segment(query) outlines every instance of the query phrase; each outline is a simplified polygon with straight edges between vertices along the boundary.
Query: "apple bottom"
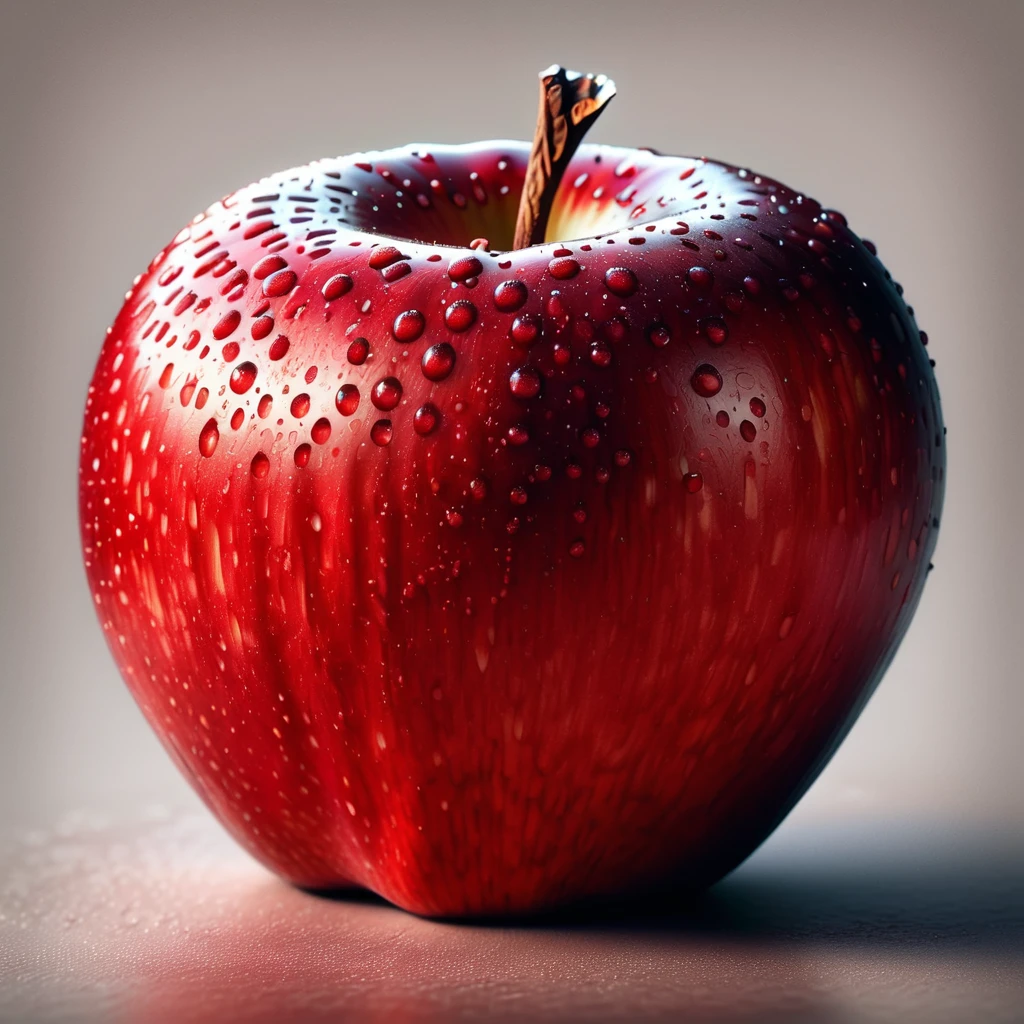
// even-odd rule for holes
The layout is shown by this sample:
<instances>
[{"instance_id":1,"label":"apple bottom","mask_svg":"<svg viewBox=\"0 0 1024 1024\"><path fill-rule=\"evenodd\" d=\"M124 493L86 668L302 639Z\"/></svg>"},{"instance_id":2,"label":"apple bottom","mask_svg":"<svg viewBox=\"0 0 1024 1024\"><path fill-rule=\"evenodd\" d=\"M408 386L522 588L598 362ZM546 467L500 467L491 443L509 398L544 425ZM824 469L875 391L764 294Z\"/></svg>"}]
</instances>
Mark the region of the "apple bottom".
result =
<instances>
[{"instance_id":1,"label":"apple bottom","mask_svg":"<svg viewBox=\"0 0 1024 1024\"><path fill-rule=\"evenodd\" d=\"M126 674L156 731L212 810L259 860L295 885L320 890L364 886L407 910L432 917L523 914L636 888L701 888L727 873L768 834L813 779L875 683L916 605L921 585L879 601L882 567L870 532L854 553L831 546L830 572L813 537L780 566L777 591L808 614L793 619L776 601L747 602L719 558L690 559L682 589L671 556L634 559L610 552L545 578L540 540L522 578L549 581L528 595L516 587L497 609L481 600L472 619L445 597L461 592L459 581L438 584L433 595L396 603L387 617L370 622L371 606L333 600L322 577L302 622L288 603L297 560L269 559L268 602L241 618L264 628L257 640L231 653L197 635L190 648L191 665L178 648L167 676L209 680L191 699L207 712L182 719L161 712L168 699L129 663ZM599 592L633 596L611 604L581 597ZM159 642L138 635L138 650L159 650ZM225 674L209 668L233 653ZM741 557L735 565L758 576Z\"/></svg>"}]
</instances>

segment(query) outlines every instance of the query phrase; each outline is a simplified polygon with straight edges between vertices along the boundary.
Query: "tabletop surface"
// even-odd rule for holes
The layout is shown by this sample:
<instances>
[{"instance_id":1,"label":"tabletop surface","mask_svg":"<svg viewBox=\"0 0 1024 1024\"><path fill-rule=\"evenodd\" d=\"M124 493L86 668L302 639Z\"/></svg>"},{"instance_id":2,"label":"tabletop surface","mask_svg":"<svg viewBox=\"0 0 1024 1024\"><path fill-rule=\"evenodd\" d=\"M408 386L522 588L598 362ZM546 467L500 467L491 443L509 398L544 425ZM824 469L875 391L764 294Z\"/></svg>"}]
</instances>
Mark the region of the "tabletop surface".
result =
<instances>
[{"instance_id":1,"label":"tabletop surface","mask_svg":"<svg viewBox=\"0 0 1024 1024\"><path fill-rule=\"evenodd\" d=\"M0 850L0 1019L7 1021L201 1022L252 1021L600 1021L975 1022L1024 1020L1024 865L1014 838L947 824L924 826L898 820L786 825L745 865L700 900L684 905L666 898L516 925L439 923L416 918L367 895L331 898L299 891L274 878L237 849L208 815L154 813L127 824L73 818L51 831L10 837Z\"/></svg>"}]
</instances>

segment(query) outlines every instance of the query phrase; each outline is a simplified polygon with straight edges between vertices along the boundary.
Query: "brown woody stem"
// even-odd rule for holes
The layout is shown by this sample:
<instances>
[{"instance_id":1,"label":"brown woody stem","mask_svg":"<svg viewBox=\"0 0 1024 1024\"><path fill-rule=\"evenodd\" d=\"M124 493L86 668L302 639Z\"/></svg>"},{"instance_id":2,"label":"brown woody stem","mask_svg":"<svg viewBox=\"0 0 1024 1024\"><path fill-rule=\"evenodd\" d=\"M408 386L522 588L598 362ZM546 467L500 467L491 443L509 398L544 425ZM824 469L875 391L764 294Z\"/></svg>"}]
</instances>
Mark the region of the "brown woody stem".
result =
<instances>
[{"instance_id":1,"label":"brown woody stem","mask_svg":"<svg viewBox=\"0 0 1024 1024\"><path fill-rule=\"evenodd\" d=\"M537 126L519 204L513 248L518 249L543 242L554 198L567 166L587 131L616 92L614 82L603 75L584 75L554 65L540 73L540 101Z\"/></svg>"}]
</instances>

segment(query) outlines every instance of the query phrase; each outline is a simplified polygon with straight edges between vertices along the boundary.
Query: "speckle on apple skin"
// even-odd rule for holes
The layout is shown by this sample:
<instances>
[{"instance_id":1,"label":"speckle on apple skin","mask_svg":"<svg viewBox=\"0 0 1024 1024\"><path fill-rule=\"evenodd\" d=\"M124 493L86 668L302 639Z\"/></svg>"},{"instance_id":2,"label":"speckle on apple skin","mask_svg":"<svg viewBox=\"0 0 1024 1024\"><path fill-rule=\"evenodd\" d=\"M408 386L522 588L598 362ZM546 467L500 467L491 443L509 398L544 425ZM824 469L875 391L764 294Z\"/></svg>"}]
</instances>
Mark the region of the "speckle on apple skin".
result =
<instances>
[{"instance_id":1,"label":"speckle on apple skin","mask_svg":"<svg viewBox=\"0 0 1024 1024\"><path fill-rule=\"evenodd\" d=\"M878 680L914 612L933 551L944 486L944 434L934 377L914 321L876 255L836 213L768 178L711 161L584 145L571 164L548 228L549 244L508 252L529 146L508 142L364 154L285 172L238 191L193 220L137 280L106 339L89 392L81 449L81 527L88 576L100 620L126 683L185 774L239 841L281 876L307 886L363 885L420 914L520 913L672 874L695 885L721 875L758 843L814 777Z\"/></svg>"}]
</instances>

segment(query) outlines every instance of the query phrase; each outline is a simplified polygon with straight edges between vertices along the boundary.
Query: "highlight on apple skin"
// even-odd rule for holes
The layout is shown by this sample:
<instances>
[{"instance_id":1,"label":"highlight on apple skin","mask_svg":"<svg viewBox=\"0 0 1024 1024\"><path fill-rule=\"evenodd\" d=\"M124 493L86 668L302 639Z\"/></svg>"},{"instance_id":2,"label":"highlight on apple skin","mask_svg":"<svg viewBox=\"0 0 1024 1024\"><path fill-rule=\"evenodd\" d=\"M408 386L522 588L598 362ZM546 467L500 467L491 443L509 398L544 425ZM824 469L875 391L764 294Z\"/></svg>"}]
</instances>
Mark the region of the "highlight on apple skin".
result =
<instances>
[{"instance_id":1,"label":"highlight on apple skin","mask_svg":"<svg viewBox=\"0 0 1024 1024\"><path fill-rule=\"evenodd\" d=\"M945 451L939 399L922 332L870 244L857 238L842 215L768 177L720 162L593 145L554 155L540 242L512 248L534 141L410 147L325 160L270 176L217 202L176 236L135 282L104 343L88 394L81 448L80 510L84 555L96 610L123 677L166 749L217 817L264 864L296 885L369 888L404 908L426 915L516 914L651 885L705 886L734 867L774 828L828 760L887 667L921 597L942 504Z\"/></svg>"}]
</instances>

